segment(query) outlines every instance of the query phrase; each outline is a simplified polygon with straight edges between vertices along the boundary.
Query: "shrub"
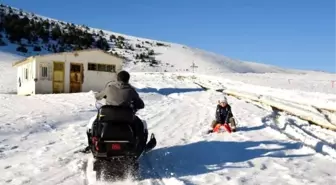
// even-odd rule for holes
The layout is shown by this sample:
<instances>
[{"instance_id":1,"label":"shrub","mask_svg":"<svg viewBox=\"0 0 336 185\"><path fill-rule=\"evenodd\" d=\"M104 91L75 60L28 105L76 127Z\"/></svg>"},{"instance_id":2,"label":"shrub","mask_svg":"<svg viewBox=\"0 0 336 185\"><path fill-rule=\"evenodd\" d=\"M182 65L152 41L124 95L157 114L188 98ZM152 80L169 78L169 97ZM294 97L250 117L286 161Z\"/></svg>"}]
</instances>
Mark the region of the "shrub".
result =
<instances>
[{"instance_id":1,"label":"shrub","mask_svg":"<svg viewBox=\"0 0 336 185\"><path fill-rule=\"evenodd\" d=\"M148 53L148 55L154 55L155 54L154 50L149 50Z\"/></svg>"},{"instance_id":2,"label":"shrub","mask_svg":"<svg viewBox=\"0 0 336 185\"><path fill-rule=\"evenodd\" d=\"M156 45L159 46L167 46L165 44L157 42Z\"/></svg>"},{"instance_id":3,"label":"shrub","mask_svg":"<svg viewBox=\"0 0 336 185\"><path fill-rule=\"evenodd\" d=\"M20 45L21 46L17 47L16 51L20 52L27 53L28 51L24 46Z\"/></svg>"},{"instance_id":4,"label":"shrub","mask_svg":"<svg viewBox=\"0 0 336 185\"><path fill-rule=\"evenodd\" d=\"M34 46L33 51L41 51L41 47L39 46Z\"/></svg>"}]
</instances>

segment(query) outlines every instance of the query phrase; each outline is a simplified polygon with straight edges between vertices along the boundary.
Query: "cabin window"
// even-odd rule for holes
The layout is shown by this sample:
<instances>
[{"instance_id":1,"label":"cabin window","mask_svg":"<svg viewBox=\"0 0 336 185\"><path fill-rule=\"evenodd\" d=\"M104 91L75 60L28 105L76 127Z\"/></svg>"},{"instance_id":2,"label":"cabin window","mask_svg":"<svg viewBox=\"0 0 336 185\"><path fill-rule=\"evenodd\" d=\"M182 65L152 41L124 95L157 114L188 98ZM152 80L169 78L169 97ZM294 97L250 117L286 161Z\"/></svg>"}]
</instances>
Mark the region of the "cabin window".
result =
<instances>
[{"instance_id":1,"label":"cabin window","mask_svg":"<svg viewBox=\"0 0 336 185\"><path fill-rule=\"evenodd\" d=\"M97 69L97 64L95 64L89 63L88 66L88 70L96 71Z\"/></svg>"},{"instance_id":2,"label":"cabin window","mask_svg":"<svg viewBox=\"0 0 336 185\"><path fill-rule=\"evenodd\" d=\"M46 67L42 67L41 70L41 76L45 78L48 77L48 68Z\"/></svg>"},{"instance_id":3,"label":"cabin window","mask_svg":"<svg viewBox=\"0 0 336 185\"><path fill-rule=\"evenodd\" d=\"M72 72L81 72L81 66L79 65L71 65L70 70Z\"/></svg>"},{"instance_id":4,"label":"cabin window","mask_svg":"<svg viewBox=\"0 0 336 185\"><path fill-rule=\"evenodd\" d=\"M39 66L39 78L42 80L51 80L50 77L51 79L52 70L51 72L52 68L51 64L50 64L46 62L41 62Z\"/></svg>"},{"instance_id":5,"label":"cabin window","mask_svg":"<svg viewBox=\"0 0 336 185\"><path fill-rule=\"evenodd\" d=\"M116 72L115 67L115 65L107 64L100 64L88 63L88 70L93 71L108 72Z\"/></svg>"},{"instance_id":6,"label":"cabin window","mask_svg":"<svg viewBox=\"0 0 336 185\"><path fill-rule=\"evenodd\" d=\"M106 71L106 65L102 64L98 64L98 71Z\"/></svg>"},{"instance_id":7,"label":"cabin window","mask_svg":"<svg viewBox=\"0 0 336 185\"><path fill-rule=\"evenodd\" d=\"M106 71L113 72L115 72L115 65L106 65Z\"/></svg>"},{"instance_id":8,"label":"cabin window","mask_svg":"<svg viewBox=\"0 0 336 185\"><path fill-rule=\"evenodd\" d=\"M28 68L24 68L24 77L27 81L28 79Z\"/></svg>"}]
</instances>

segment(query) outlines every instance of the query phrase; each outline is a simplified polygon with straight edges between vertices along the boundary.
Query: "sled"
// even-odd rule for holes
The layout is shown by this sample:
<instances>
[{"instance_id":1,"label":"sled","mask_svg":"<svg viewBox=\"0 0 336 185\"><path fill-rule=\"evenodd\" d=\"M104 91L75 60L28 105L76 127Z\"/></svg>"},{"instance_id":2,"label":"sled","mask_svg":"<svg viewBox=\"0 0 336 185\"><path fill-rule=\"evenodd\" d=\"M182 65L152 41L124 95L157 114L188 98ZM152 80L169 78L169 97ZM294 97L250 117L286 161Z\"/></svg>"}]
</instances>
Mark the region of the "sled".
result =
<instances>
[{"instance_id":1,"label":"sled","mask_svg":"<svg viewBox=\"0 0 336 185\"><path fill-rule=\"evenodd\" d=\"M229 133L233 132L232 131L231 127L227 124L216 124L216 125L213 130L212 132L215 133L220 133L226 131Z\"/></svg>"}]
</instances>

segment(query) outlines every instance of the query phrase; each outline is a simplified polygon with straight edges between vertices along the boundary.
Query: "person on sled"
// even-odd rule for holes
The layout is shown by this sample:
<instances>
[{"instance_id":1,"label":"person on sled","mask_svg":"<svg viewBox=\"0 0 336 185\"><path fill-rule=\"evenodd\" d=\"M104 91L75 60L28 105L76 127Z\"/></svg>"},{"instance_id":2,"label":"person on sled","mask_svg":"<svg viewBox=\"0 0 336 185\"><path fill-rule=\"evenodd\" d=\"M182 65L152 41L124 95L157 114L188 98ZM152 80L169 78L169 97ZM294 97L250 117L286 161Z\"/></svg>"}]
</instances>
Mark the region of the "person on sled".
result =
<instances>
[{"instance_id":1,"label":"person on sled","mask_svg":"<svg viewBox=\"0 0 336 185\"><path fill-rule=\"evenodd\" d=\"M101 91L95 94L96 100L100 100L104 98L106 99L106 105L123 106L129 107L130 106L135 110L143 109L145 106L144 102L136 91L134 87L129 84L130 74L126 71L120 71L117 75L117 82L112 82L108 85ZM148 133L146 122L142 122L142 120L137 116L135 116L135 121L133 125L137 134L139 134L140 141L141 145L140 150L142 150L145 146L147 141ZM92 123L87 126L88 130L87 132L89 145L85 150L89 150L91 141L90 140L90 132L92 125Z\"/></svg>"},{"instance_id":2,"label":"person on sled","mask_svg":"<svg viewBox=\"0 0 336 185\"><path fill-rule=\"evenodd\" d=\"M213 132L213 130L217 124L229 124L233 133L234 132L236 131L236 125L235 120L233 116L231 106L228 104L227 99L224 95L223 99L219 100L216 109L216 115L215 113L216 120L213 121L211 125L212 130L209 130L209 133Z\"/></svg>"}]
</instances>

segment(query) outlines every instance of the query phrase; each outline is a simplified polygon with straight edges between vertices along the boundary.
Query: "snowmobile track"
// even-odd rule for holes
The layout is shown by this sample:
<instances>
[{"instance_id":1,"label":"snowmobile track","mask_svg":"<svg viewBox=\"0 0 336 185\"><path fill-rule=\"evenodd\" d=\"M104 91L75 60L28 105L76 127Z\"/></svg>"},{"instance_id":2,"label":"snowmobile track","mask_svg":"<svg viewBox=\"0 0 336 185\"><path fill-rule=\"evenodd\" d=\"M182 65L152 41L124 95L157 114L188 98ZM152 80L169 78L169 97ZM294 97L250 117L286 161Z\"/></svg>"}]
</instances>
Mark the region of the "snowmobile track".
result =
<instances>
[{"instance_id":1,"label":"snowmobile track","mask_svg":"<svg viewBox=\"0 0 336 185\"><path fill-rule=\"evenodd\" d=\"M85 160L83 166L84 179L83 180L83 185L89 185L89 183L87 175L87 170L88 160Z\"/></svg>"},{"instance_id":2,"label":"snowmobile track","mask_svg":"<svg viewBox=\"0 0 336 185\"><path fill-rule=\"evenodd\" d=\"M156 171L152 169L154 169L150 161L147 156L144 156L145 168L150 169L150 170L154 177L158 177L160 179L151 179L151 183L154 185L165 185L165 184L162 180L162 176ZM89 182L88 175L87 177L88 170L87 172L88 162L90 160L86 159L83 164L82 169L83 169L82 174L83 172L83 185L90 185ZM137 184L141 184L139 181Z\"/></svg>"}]
</instances>

